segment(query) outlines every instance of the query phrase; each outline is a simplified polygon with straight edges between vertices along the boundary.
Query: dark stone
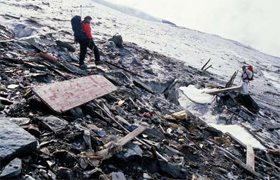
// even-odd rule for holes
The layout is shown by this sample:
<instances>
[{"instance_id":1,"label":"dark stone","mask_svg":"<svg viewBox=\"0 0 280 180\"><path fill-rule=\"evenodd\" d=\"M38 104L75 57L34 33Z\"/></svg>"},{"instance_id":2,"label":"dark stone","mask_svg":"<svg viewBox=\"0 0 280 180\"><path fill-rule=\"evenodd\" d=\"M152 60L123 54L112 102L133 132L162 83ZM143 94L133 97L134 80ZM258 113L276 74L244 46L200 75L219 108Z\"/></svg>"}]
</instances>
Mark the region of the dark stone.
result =
<instances>
[{"instance_id":1,"label":"dark stone","mask_svg":"<svg viewBox=\"0 0 280 180\"><path fill-rule=\"evenodd\" d=\"M147 128L143 133L149 136L149 138L157 139L157 140L161 141L165 139L165 138L164 134L159 131L159 130Z\"/></svg>"},{"instance_id":2,"label":"dark stone","mask_svg":"<svg viewBox=\"0 0 280 180\"><path fill-rule=\"evenodd\" d=\"M63 179L74 180L75 178L73 171L71 169L63 167L59 167L57 171L56 172L57 178L59 179Z\"/></svg>"},{"instance_id":3,"label":"dark stone","mask_svg":"<svg viewBox=\"0 0 280 180\"><path fill-rule=\"evenodd\" d=\"M56 43L58 46L64 47L68 49L68 51L73 52L75 52L75 47L74 47L68 43L67 42L63 42L59 40L57 40Z\"/></svg>"},{"instance_id":4,"label":"dark stone","mask_svg":"<svg viewBox=\"0 0 280 180\"><path fill-rule=\"evenodd\" d=\"M118 48L123 48L123 40L121 35L114 35L110 40L114 42Z\"/></svg>"},{"instance_id":5,"label":"dark stone","mask_svg":"<svg viewBox=\"0 0 280 180\"><path fill-rule=\"evenodd\" d=\"M142 65L141 61L136 58L132 58L134 59L132 60L131 65L133 65L134 67L134 65L138 66L142 66Z\"/></svg>"},{"instance_id":6,"label":"dark stone","mask_svg":"<svg viewBox=\"0 0 280 180\"><path fill-rule=\"evenodd\" d=\"M68 125L68 122L66 120L58 118L58 117L51 115L50 116L40 117L37 118L43 126L44 127L56 133L57 132L65 128L66 125Z\"/></svg>"},{"instance_id":7,"label":"dark stone","mask_svg":"<svg viewBox=\"0 0 280 180\"><path fill-rule=\"evenodd\" d=\"M204 129L209 132L212 137L218 137L216 136L221 137L222 137L223 133L223 132L212 127L209 126Z\"/></svg>"},{"instance_id":8,"label":"dark stone","mask_svg":"<svg viewBox=\"0 0 280 180\"><path fill-rule=\"evenodd\" d=\"M260 109L258 104L252 99L250 95L237 94L239 95L236 98L237 101L246 107L246 108L254 113L260 112L259 111Z\"/></svg>"},{"instance_id":9,"label":"dark stone","mask_svg":"<svg viewBox=\"0 0 280 180\"><path fill-rule=\"evenodd\" d=\"M112 172L111 175L112 178L110 179L115 180L126 180L126 179L123 173L121 172Z\"/></svg>"},{"instance_id":10,"label":"dark stone","mask_svg":"<svg viewBox=\"0 0 280 180\"><path fill-rule=\"evenodd\" d=\"M83 118L84 116L82 109L79 107L77 107L70 110L70 111L72 115L78 118Z\"/></svg>"},{"instance_id":11,"label":"dark stone","mask_svg":"<svg viewBox=\"0 0 280 180\"><path fill-rule=\"evenodd\" d=\"M189 172L185 169L183 169L178 165L164 162L163 160L159 160L159 164L161 171L162 171L166 173L170 176L174 178L185 179L186 179L186 177L188 173Z\"/></svg>"},{"instance_id":12,"label":"dark stone","mask_svg":"<svg viewBox=\"0 0 280 180\"><path fill-rule=\"evenodd\" d=\"M3 161L2 162L15 157L20 157L25 156L31 152L32 150L36 148L37 144L37 142L35 138L26 131L13 122L6 118L0 118L0 161Z\"/></svg>"},{"instance_id":13,"label":"dark stone","mask_svg":"<svg viewBox=\"0 0 280 180\"><path fill-rule=\"evenodd\" d=\"M125 161L129 161L137 157L142 157L142 153L143 153L141 148L137 145L132 143L129 143L124 146L123 151L119 152L121 153L116 154L116 157L120 159Z\"/></svg>"},{"instance_id":14,"label":"dark stone","mask_svg":"<svg viewBox=\"0 0 280 180\"><path fill-rule=\"evenodd\" d=\"M9 164L5 166L1 173L0 178L5 178L3 179L11 178L15 177L21 174L22 167L22 163L21 159L15 158L17 159L12 160Z\"/></svg>"}]
</instances>

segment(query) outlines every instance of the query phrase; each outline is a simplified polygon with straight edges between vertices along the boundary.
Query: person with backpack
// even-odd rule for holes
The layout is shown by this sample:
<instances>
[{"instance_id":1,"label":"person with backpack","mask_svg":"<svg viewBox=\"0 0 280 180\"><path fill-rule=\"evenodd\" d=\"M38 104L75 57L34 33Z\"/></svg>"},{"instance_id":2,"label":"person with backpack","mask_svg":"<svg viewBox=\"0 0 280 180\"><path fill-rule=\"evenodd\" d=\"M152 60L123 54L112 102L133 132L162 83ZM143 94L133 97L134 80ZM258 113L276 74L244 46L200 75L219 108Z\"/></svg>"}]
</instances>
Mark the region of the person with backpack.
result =
<instances>
[{"instance_id":1,"label":"person with backpack","mask_svg":"<svg viewBox=\"0 0 280 180\"><path fill-rule=\"evenodd\" d=\"M252 66L242 66L242 73L241 78L243 82L242 85L240 93L237 95L236 100L241 104L247 108L249 110L254 113L257 113L259 110L260 109L258 104L253 100L249 94L248 87L249 82L253 80L254 75L253 68Z\"/></svg>"},{"instance_id":2,"label":"person with backpack","mask_svg":"<svg viewBox=\"0 0 280 180\"><path fill-rule=\"evenodd\" d=\"M248 90L248 86L249 82L253 80L253 67L251 66L242 66L242 73L241 78L243 82L242 85L241 93L243 94L247 94L249 93Z\"/></svg>"},{"instance_id":3,"label":"person with backpack","mask_svg":"<svg viewBox=\"0 0 280 180\"><path fill-rule=\"evenodd\" d=\"M96 64L100 62L100 55L98 47L96 46L94 42L91 34L91 30L90 23L92 19L90 16L86 16L82 22L81 21L81 17L79 16L74 16L71 21L73 32L74 30L75 42L78 42L80 45L80 51L79 64L82 69L86 69L86 65L84 63L85 58L87 51L88 46L90 49L94 51L95 61Z\"/></svg>"}]
</instances>

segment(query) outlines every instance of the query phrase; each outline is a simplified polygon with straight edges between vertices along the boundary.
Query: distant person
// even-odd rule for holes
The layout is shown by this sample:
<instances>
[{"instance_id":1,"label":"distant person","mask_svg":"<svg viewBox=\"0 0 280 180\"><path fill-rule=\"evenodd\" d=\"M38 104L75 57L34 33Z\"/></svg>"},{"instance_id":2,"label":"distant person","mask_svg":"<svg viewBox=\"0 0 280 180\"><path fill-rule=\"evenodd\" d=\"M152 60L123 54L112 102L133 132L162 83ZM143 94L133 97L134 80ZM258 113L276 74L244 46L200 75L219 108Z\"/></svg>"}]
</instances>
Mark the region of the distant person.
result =
<instances>
[{"instance_id":1,"label":"distant person","mask_svg":"<svg viewBox=\"0 0 280 180\"><path fill-rule=\"evenodd\" d=\"M253 68L252 66L242 66L242 73L241 77L242 81L241 91L240 92L236 98L237 101L243 105L249 110L255 113L256 113L259 111L259 107L257 103L253 100L249 94L248 88L249 82L253 80L254 75Z\"/></svg>"},{"instance_id":2,"label":"distant person","mask_svg":"<svg viewBox=\"0 0 280 180\"><path fill-rule=\"evenodd\" d=\"M75 42L78 42L80 45L80 51L79 64L81 69L85 69L87 68L84 62L88 47L94 51L95 61L96 64L100 62L100 54L98 48L95 44L92 37L90 23L92 19L90 16L86 16L82 22L81 21L81 17L79 16L74 16L71 21L73 32L74 30Z\"/></svg>"},{"instance_id":3,"label":"distant person","mask_svg":"<svg viewBox=\"0 0 280 180\"><path fill-rule=\"evenodd\" d=\"M253 67L251 66L242 66L242 73L241 78L243 82L242 85L241 93L244 94L249 94L248 87L249 82L253 80Z\"/></svg>"}]
</instances>

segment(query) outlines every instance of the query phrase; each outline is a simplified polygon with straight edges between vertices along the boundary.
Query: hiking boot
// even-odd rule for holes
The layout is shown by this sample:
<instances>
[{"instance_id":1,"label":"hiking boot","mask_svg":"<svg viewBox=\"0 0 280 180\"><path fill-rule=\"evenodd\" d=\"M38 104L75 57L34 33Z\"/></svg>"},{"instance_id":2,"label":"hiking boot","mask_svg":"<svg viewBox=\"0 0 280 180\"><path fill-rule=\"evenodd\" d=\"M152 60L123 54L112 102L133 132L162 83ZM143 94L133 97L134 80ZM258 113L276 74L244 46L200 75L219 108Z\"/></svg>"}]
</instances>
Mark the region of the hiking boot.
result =
<instances>
[{"instance_id":1,"label":"hiking boot","mask_svg":"<svg viewBox=\"0 0 280 180\"><path fill-rule=\"evenodd\" d=\"M80 69L85 70L87 70L87 66L85 65L80 65Z\"/></svg>"},{"instance_id":2,"label":"hiking boot","mask_svg":"<svg viewBox=\"0 0 280 180\"><path fill-rule=\"evenodd\" d=\"M98 65L103 64L102 61L95 61L95 64Z\"/></svg>"}]
</instances>

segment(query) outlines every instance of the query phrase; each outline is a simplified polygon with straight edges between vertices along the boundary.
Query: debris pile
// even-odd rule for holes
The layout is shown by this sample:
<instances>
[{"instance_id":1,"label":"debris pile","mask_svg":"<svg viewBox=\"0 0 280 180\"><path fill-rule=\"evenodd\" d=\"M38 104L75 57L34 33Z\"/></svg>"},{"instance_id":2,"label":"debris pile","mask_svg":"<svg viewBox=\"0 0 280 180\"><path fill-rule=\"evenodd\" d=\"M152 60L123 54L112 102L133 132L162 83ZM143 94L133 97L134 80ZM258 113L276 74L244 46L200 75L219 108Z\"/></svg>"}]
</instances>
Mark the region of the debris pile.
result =
<instances>
[{"instance_id":1,"label":"debris pile","mask_svg":"<svg viewBox=\"0 0 280 180\"><path fill-rule=\"evenodd\" d=\"M0 178L9 179L18 177L22 179L158 179L166 178L175 179L280 179L280 152L272 148L267 150L254 148L245 144L230 134L225 134L209 125L178 104L179 87L190 85L204 86L204 84L218 82L210 72L195 69L173 59L140 47L134 44L122 41L122 36L115 36L109 40L104 39L96 41L102 53L103 63L99 65L89 62L87 72L78 68L78 46L72 43L71 29L49 34L17 40L8 41L15 36L14 32L8 28L1 25L0 59L1 63L0 120L0 155L1 161ZM33 35L29 32L30 28L26 27L27 34L16 35L20 37ZM63 41L56 37L65 37ZM31 7L37 9L41 7ZM160 68L151 68L155 66Z\"/></svg>"}]
</instances>

